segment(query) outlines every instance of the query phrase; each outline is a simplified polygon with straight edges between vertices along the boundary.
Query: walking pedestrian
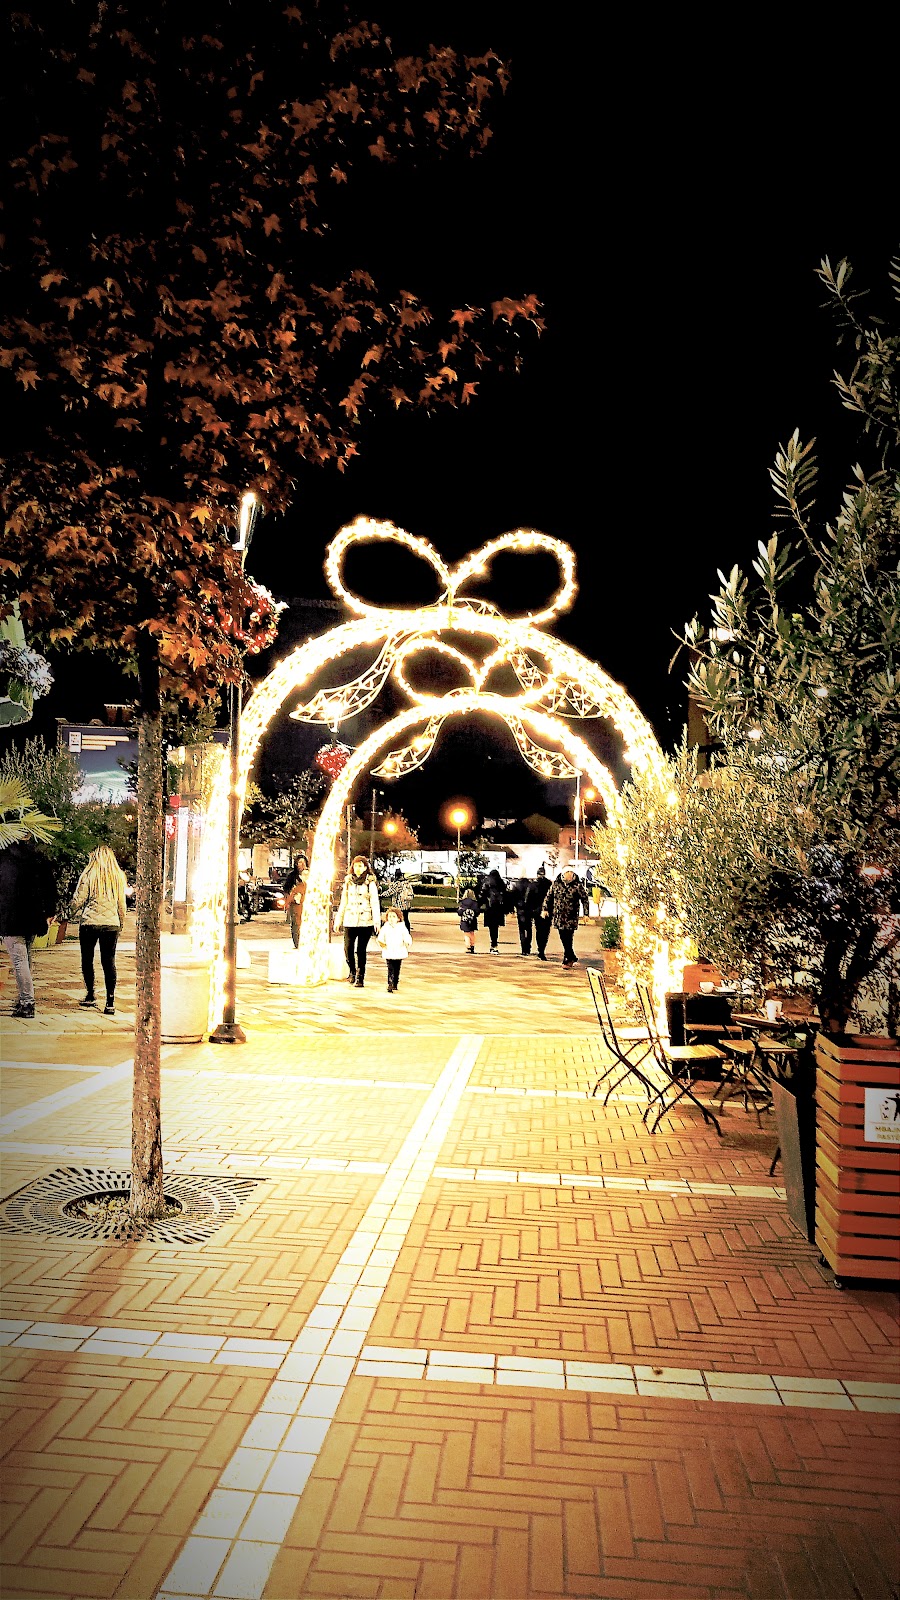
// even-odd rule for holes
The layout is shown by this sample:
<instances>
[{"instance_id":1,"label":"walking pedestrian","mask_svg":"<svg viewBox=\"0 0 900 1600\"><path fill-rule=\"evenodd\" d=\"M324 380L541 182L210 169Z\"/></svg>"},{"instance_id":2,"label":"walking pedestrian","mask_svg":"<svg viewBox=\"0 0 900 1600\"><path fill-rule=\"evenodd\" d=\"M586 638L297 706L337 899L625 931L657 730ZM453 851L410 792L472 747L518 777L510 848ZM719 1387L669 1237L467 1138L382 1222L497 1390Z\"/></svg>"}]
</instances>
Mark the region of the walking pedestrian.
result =
<instances>
[{"instance_id":1,"label":"walking pedestrian","mask_svg":"<svg viewBox=\"0 0 900 1600\"><path fill-rule=\"evenodd\" d=\"M458 913L460 928L464 936L467 953L475 955L475 935L478 923L478 900L472 887L466 887L458 902Z\"/></svg>"},{"instance_id":2,"label":"walking pedestrian","mask_svg":"<svg viewBox=\"0 0 900 1600\"><path fill-rule=\"evenodd\" d=\"M350 870L345 878L335 921L335 929L344 931L344 949L348 970L348 982L360 988L364 986L367 946L372 936L378 934L381 924L380 904L376 876L367 856L357 855L352 860Z\"/></svg>"},{"instance_id":3,"label":"walking pedestrian","mask_svg":"<svg viewBox=\"0 0 900 1600\"><path fill-rule=\"evenodd\" d=\"M399 881L395 880L392 896L393 904L401 913L407 931L411 933L410 918L409 913L413 902L414 890L408 879L401 877Z\"/></svg>"},{"instance_id":4,"label":"walking pedestrian","mask_svg":"<svg viewBox=\"0 0 900 1600\"><path fill-rule=\"evenodd\" d=\"M305 853L295 856L292 869L286 876L282 887L285 899L285 916L290 926L294 949L298 948L309 863Z\"/></svg>"},{"instance_id":5,"label":"walking pedestrian","mask_svg":"<svg viewBox=\"0 0 900 1600\"><path fill-rule=\"evenodd\" d=\"M126 876L109 846L101 845L92 852L76 886L71 907L73 919L80 920L79 934L82 974L85 985L85 996L79 1003L83 1009L95 1006L95 953L98 942L106 995L104 1015L113 1016L117 974L115 955L119 933L124 928L126 907L125 894Z\"/></svg>"},{"instance_id":6,"label":"walking pedestrian","mask_svg":"<svg viewBox=\"0 0 900 1600\"><path fill-rule=\"evenodd\" d=\"M17 1000L12 1012L13 1017L31 1019L35 1014L35 1001L31 961L32 946L34 938L47 932L55 906L55 885L49 863L37 850L30 838L14 841L0 850L0 937L10 959L17 986Z\"/></svg>"},{"instance_id":7,"label":"walking pedestrian","mask_svg":"<svg viewBox=\"0 0 900 1600\"><path fill-rule=\"evenodd\" d=\"M385 920L377 937L377 941L384 955L387 972L387 993L394 993L398 987L402 963L411 950L412 936L405 922L402 910L395 906L388 908L385 914Z\"/></svg>"},{"instance_id":8,"label":"walking pedestrian","mask_svg":"<svg viewBox=\"0 0 900 1600\"><path fill-rule=\"evenodd\" d=\"M516 915L520 944L520 955L525 958L531 953L534 924L534 913L529 904L530 880L524 868L519 878L511 886L511 903Z\"/></svg>"},{"instance_id":9,"label":"walking pedestrian","mask_svg":"<svg viewBox=\"0 0 900 1600\"><path fill-rule=\"evenodd\" d=\"M535 950L538 959L545 961L547 944L551 925L549 920L542 917L543 908L550 886L545 868L540 865L534 879L530 880L526 899L526 903L534 930Z\"/></svg>"},{"instance_id":10,"label":"walking pedestrian","mask_svg":"<svg viewBox=\"0 0 900 1600\"><path fill-rule=\"evenodd\" d=\"M498 930L505 925L505 886L497 869L491 869L481 887L478 897L478 904L483 913L484 922L490 936L490 953L498 953Z\"/></svg>"},{"instance_id":11,"label":"walking pedestrian","mask_svg":"<svg viewBox=\"0 0 900 1600\"><path fill-rule=\"evenodd\" d=\"M583 883L571 868L566 868L556 879L551 887L544 904L541 918L546 919L548 928L551 921L559 934L563 949L563 968L571 968L578 960L573 947L574 934L581 914L587 912L588 901Z\"/></svg>"}]
</instances>

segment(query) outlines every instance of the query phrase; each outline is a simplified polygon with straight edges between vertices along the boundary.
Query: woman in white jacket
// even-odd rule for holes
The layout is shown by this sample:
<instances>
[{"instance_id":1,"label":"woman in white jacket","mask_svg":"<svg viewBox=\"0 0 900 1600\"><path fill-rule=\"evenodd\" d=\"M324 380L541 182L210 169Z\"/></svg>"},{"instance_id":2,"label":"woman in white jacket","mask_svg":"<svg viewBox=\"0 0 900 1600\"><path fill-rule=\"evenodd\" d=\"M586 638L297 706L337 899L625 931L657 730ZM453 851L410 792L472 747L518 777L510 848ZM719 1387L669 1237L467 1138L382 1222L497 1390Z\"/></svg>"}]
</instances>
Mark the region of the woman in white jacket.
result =
<instances>
[{"instance_id":1,"label":"woman in white jacket","mask_svg":"<svg viewBox=\"0 0 900 1600\"><path fill-rule=\"evenodd\" d=\"M86 992L84 999L79 1003L84 1009L95 1005L94 959L96 946L99 941L101 965L106 989L105 1015L114 1015L114 1000L117 977L115 954L119 933L124 926L126 909L125 893L126 877L109 846L101 845L92 852L76 886L71 908L73 920L80 919L79 933L82 971Z\"/></svg>"},{"instance_id":2,"label":"woman in white jacket","mask_svg":"<svg viewBox=\"0 0 900 1600\"><path fill-rule=\"evenodd\" d=\"M344 931L344 948L348 971L348 982L358 987L364 987L367 947L371 936L379 932L381 924L380 904L376 877L367 857L358 854L351 863L350 871L345 879L335 921L335 929Z\"/></svg>"}]
</instances>

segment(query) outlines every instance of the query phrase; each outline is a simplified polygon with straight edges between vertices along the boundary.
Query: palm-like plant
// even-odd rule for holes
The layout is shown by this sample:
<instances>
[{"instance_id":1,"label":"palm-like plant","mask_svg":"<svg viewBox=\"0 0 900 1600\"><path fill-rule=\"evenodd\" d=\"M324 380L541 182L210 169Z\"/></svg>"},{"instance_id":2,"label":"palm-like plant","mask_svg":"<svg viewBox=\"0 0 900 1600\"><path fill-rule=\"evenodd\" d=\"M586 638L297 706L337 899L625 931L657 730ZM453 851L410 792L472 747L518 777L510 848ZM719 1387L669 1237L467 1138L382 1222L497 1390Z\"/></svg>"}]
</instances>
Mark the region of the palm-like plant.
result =
<instances>
[{"instance_id":1,"label":"palm-like plant","mask_svg":"<svg viewBox=\"0 0 900 1600\"><path fill-rule=\"evenodd\" d=\"M42 843L50 843L51 836L61 828L60 820L45 815L36 808L29 794L19 779L11 778L0 780L0 849L6 849L10 844L23 840L29 836Z\"/></svg>"}]
</instances>

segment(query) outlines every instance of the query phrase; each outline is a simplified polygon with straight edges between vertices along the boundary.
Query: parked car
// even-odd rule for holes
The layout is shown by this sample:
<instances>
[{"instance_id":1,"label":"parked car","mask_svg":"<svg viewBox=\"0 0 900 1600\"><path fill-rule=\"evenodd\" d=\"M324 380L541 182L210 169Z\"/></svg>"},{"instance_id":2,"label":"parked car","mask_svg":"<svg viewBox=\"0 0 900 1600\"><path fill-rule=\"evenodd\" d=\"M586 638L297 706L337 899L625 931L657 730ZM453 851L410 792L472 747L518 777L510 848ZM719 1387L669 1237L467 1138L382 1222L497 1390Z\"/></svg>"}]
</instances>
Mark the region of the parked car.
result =
<instances>
[{"instance_id":1,"label":"parked car","mask_svg":"<svg viewBox=\"0 0 900 1600\"><path fill-rule=\"evenodd\" d=\"M256 886L256 894L259 911L276 911L283 912L285 908L285 895L282 883L274 881L260 881Z\"/></svg>"}]
</instances>

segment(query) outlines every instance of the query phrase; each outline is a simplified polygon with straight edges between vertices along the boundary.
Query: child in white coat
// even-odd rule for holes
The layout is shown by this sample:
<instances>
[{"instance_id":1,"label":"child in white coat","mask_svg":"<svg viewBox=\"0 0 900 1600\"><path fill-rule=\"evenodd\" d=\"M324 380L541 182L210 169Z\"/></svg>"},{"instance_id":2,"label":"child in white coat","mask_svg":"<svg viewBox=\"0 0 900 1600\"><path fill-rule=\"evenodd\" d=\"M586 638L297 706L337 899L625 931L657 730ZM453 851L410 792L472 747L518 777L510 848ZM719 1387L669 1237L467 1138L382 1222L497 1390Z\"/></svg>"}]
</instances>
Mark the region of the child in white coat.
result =
<instances>
[{"instance_id":1,"label":"child in white coat","mask_svg":"<svg viewBox=\"0 0 900 1600\"><path fill-rule=\"evenodd\" d=\"M384 922L377 937L377 941L384 955L387 972L387 993L396 992L399 982L401 964L411 949L412 937L405 924L402 911L396 907L390 907L386 912Z\"/></svg>"}]
</instances>

